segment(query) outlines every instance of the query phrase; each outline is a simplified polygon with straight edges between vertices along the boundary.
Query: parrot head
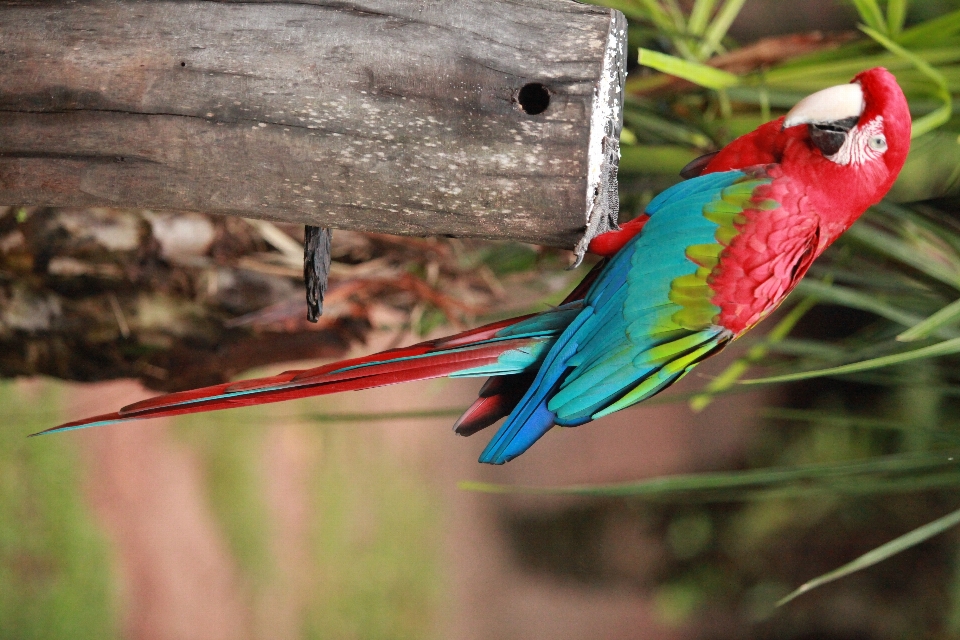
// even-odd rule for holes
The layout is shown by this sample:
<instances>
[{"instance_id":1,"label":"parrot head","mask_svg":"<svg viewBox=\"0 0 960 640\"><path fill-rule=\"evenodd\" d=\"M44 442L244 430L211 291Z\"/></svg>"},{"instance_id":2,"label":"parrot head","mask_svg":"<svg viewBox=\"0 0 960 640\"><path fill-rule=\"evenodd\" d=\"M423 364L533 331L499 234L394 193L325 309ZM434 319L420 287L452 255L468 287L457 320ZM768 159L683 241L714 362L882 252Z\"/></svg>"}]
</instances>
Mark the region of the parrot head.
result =
<instances>
[{"instance_id":1,"label":"parrot head","mask_svg":"<svg viewBox=\"0 0 960 640\"><path fill-rule=\"evenodd\" d=\"M804 187L805 206L812 207L821 218L821 251L853 224L866 209L880 201L892 186L906 159L910 146L911 120L907 101L894 76L884 68L878 67L859 73L850 83L824 89L801 100L783 117L767 124L733 142L716 154L703 169L704 174L760 164L779 164L778 173L798 180Z\"/></svg>"},{"instance_id":2,"label":"parrot head","mask_svg":"<svg viewBox=\"0 0 960 640\"><path fill-rule=\"evenodd\" d=\"M847 167L861 180L868 179L874 189L882 190L881 197L889 190L900 171L910 149L910 111L905 97L892 73L880 67L856 75L851 84L844 84L817 92L798 102L784 118L782 126L783 131L805 125L808 142L819 151L822 158L838 167Z\"/></svg>"},{"instance_id":3,"label":"parrot head","mask_svg":"<svg viewBox=\"0 0 960 640\"><path fill-rule=\"evenodd\" d=\"M806 194L821 220L821 251L846 230L870 207L882 199L894 183L906 159L909 149L912 125L907 101L894 76L886 69L877 67L860 73L848 84L828 88L802 99L784 118L780 128L789 141L785 146L781 163L784 173L797 175L809 187Z\"/></svg>"}]
</instances>

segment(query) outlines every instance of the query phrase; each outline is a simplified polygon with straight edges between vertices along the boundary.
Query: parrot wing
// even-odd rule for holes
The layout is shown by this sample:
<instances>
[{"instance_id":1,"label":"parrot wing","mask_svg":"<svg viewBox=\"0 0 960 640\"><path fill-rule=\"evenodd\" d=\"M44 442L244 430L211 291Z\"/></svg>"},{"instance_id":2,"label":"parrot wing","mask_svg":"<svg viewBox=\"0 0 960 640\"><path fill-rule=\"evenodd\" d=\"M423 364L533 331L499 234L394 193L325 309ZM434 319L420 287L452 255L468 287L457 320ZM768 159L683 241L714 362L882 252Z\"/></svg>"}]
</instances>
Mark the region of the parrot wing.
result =
<instances>
[{"instance_id":1,"label":"parrot wing","mask_svg":"<svg viewBox=\"0 0 960 640\"><path fill-rule=\"evenodd\" d=\"M725 326L713 279L721 269L721 254L739 238L751 237L754 228L777 212L778 225L789 218L769 194L782 192L785 188L771 190L773 166L702 175L672 187L649 203L644 229L616 254L586 295L582 309L548 351L532 385L480 457L481 462L501 464L522 453L555 424L574 427L642 401L674 383L705 358L717 352L740 333ZM815 253L815 235L804 229L788 236L798 241L785 258L776 252L756 259L755 276L774 274L763 279L768 295L754 305L774 308L806 270ZM785 281L774 288L769 281L782 274Z\"/></svg>"}]
</instances>

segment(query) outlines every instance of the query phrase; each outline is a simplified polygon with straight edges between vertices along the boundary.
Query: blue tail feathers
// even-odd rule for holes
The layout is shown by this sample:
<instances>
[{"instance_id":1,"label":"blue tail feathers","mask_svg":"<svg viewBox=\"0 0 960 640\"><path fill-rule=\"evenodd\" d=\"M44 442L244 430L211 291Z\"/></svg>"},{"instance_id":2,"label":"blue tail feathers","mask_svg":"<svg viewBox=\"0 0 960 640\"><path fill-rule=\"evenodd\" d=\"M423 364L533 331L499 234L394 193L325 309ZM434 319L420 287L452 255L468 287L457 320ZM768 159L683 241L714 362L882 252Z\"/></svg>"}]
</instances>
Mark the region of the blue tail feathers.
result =
<instances>
[{"instance_id":1,"label":"blue tail feathers","mask_svg":"<svg viewBox=\"0 0 960 640\"><path fill-rule=\"evenodd\" d=\"M555 424L555 414L547 408L547 402L561 381L567 369L567 361L576 353L577 345L572 338L583 324L594 315L592 308L587 308L569 325L551 349L539 370L531 386L483 451L479 459L480 463L502 464L522 454Z\"/></svg>"}]
</instances>

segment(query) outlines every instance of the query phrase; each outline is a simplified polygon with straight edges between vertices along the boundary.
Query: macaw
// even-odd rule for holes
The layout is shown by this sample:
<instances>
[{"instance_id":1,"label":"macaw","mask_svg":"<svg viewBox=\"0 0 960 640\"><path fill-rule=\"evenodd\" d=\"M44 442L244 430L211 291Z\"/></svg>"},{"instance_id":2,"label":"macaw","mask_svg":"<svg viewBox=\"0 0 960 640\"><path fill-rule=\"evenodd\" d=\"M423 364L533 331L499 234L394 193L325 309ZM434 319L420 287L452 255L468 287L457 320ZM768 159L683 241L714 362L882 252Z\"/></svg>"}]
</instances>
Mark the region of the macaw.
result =
<instances>
[{"instance_id":1,"label":"macaw","mask_svg":"<svg viewBox=\"0 0 960 640\"><path fill-rule=\"evenodd\" d=\"M814 259L888 191L903 166L909 148L911 120L907 102L893 75L881 67L858 74L849 84L829 88L806 97L786 114L690 165L683 174L687 179L654 197L641 216L592 240L589 250L604 257L560 306L539 313L501 321L448 337L310 369L160 396L124 407L117 412L64 424L43 433L150 418L245 406L438 377L489 377L475 402L454 424L455 433L468 436L507 417L480 456L480 463L502 464L521 454L555 425L577 427L645 400L673 384L704 359L717 353L775 310L806 273Z\"/></svg>"}]
</instances>

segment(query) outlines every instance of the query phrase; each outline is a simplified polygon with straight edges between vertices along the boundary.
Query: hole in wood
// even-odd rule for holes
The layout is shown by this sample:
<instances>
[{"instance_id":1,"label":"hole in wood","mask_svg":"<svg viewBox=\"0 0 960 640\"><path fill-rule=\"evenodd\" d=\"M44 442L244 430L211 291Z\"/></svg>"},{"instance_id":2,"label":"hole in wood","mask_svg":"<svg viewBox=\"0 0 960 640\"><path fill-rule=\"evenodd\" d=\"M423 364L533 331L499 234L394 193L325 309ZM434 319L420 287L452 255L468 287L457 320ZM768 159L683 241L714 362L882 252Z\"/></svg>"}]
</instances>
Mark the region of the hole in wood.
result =
<instances>
[{"instance_id":1,"label":"hole in wood","mask_svg":"<svg viewBox=\"0 0 960 640\"><path fill-rule=\"evenodd\" d=\"M550 101L550 95L548 89L543 85L539 83L528 83L521 88L517 96L517 102L523 112L533 116L542 113L548 108Z\"/></svg>"},{"instance_id":2,"label":"hole in wood","mask_svg":"<svg viewBox=\"0 0 960 640\"><path fill-rule=\"evenodd\" d=\"M181 61L180 65L181 67L185 67L186 65L187 64L183 61Z\"/></svg>"}]
</instances>

